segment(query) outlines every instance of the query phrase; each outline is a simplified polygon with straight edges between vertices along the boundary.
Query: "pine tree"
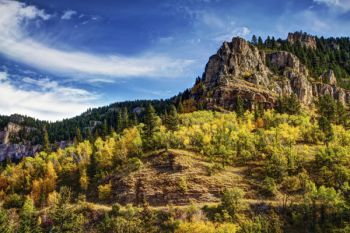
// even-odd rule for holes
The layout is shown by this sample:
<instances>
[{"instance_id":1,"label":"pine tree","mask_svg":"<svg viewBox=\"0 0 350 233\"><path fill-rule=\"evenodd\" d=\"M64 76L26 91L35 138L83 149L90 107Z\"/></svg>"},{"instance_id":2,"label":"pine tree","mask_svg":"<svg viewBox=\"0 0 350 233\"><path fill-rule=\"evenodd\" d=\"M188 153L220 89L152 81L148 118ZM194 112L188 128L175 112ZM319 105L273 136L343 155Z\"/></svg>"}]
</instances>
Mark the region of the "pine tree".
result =
<instances>
[{"instance_id":1,"label":"pine tree","mask_svg":"<svg viewBox=\"0 0 350 233\"><path fill-rule=\"evenodd\" d=\"M258 41L257 43L257 39L256 35L253 35L252 38L251 42L253 45L257 45Z\"/></svg>"},{"instance_id":2,"label":"pine tree","mask_svg":"<svg viewBox=\"0 0 350 233\"><path fill-rule=\"evenodd\" d=\"M119 110L118 109L116 120L116 132L120 134L122 132L123 128L123 124L121 111Z\"/></svg>"},{"instance_id":3,"label":"pine tree","mask_svg":"<svg viewBox=\"0 0 350 233\"><path fill-rule=\"evenodd\" d=\"M95 153L96 149L94 145L93 147L93 151L90 157L90 162L88 166L88 172L87 170L88 174L89 180L93 182L94 180L94 178L97 172L97 162Z\"/></svg>"},{"instance_id":4,"label":"pine tree","mask_svg":"<svg viewBox=\"0 0 350 233\"><path fill-rule=\"evenodd\" d=\"M83 141L83 139L81 131L79 127L77 127L76 130L75 140L75 144L77 144Z\"/></svg>"},{"instance_id":5,"label":"pine tree","mask_svg":"<svg viewBox=\"0 0 350 233\"><path fill-rule=\"evenodd\" d=\"M83 220L81 215L77 215L74 211L73 207L69 205L69 204L71 200L71 191L69 188L65 187L61 187L57 204L56 204L54 209L52 215L53 226L50 232L54 233L69 232L73 233L74 232L78 233L83 231L82 226L82 224Z\"/></svg>"},{"instance_id":6,"label":"pine tree","mask_svg":"<svg viewBox=\"0 0 350 233\"><path fill-rule=\"evenodd\" d=\"M182 101L180 101L177 107L177 112L179 113L183 113L183 106Z\"/></svg>"},{"instance_id":7,"label":"pine tree","mask_svg":"<svg viewBox=\"0 0 350 233\"><path fill-rule=\"evenodd\" d=\"M287 96L279 97L276 102L276 106L275 109L280 113L286 113L290 115L295 115L300 113L301 107L300 102L297 96L293 93L291 96Z\"/></svg>"},{"instance_id":8,"label":"pine tree","mask_svg":"<svg viewBox=\"0 0 350 233\"><path fill-rule=\"evenodd\" d=\"M242 117L243 116L245 111L244 108L244 101L241 96L237 96L236 101L236 112L238 117Z\"/></svg>"},{"instance_id":9,"label":"pine tree","mask_svg":"<svg viewBox=\"0 0 350 233\"><path fill-rule=\"evenodd\" d=\"M20 215L20 222L18 232L21 233L34 233L39 232L39 228L36 221L35 214L35 209L34 204L31 198L27 197L27 198L22 207Z\"/></svg>"},{"instance_id":10,"label":"pine tree","mask_svg":"<svg viewBox=\"0 0 350 233\"><path fill-rule=\"evenodd\" d=\"M94 140L92 133L91 128L88 128L87 131L87 138L91 144L92 142L93 144Z\"/></svg>"},{"instance_id":11,"label":"pine tree","mask_svg":"<svg viewBox=\"0 0 350 233\"><path fill-rule=\"evenodd\" d=\"M132 124L133 126L137 126L139 123L139 122L138 118L137 113L134 112L133 115L132 120Z\"/></svg>"},{"instance_id":12,"label":"pine tree","mask_svg":"<svg viewBox=\"0 0 350 233\"><path fill-rule=\"evenodd\" d=\"M122 120L123 128L128 128L129 126L129 118L128 111L126 107L124 107L122 111Z\"/></svg>"},{"instance_id":13,"label":"pine tree","mask_svg":"<svg viewBox=\"0 0 350 233\"><path fill-rule=\"evenodd\" d=\"M259 35L258 40L258 44L257 44L259 49L261 49L263 46L263 41L261 37Z\"/></svg>"},{"instance_id":14,"label":"pine tree","mask_svg":"<svg viewBox=\"0 0 350 233\"><path fill-rule=\"evenodd\" d=\"M45 125L43 128L43 149L46 153L50 153L51 151L51 145L49 140L49 136Z\"/></svg>"},{"instance_id":15,"label":"pine tree","mask_svg":"<svg viewBox=\"0 0 350 233\"><path fill-rule=\"evenodd\" d=\"M149 104L146 110L145 119L144 118L145 124L145 126L144 130L146 138L151 139L156 131L157 131L158 127L157 119L157 115L154 108L151 104Z\"/></svg>"},{"instance_id":16,"label":"pine tree","mask_svg":"<svg viewBox=\"0 0 350 233\"><path fill-rule=\"evenodd\" d=\"M335 102L333 98L329 95L325 95L320 97L316 104L318 109L319 117L318 122L320 129L324 132L325 136L325 144L328 146L329 141L331 141L333 137L333 133L332 126L331 124L336 122L337 112L337 107Z\"/></svg>"},{"instance_id":17,"label":"pine tree","mask_svg":"<svg viewBox=\"0 0 350 233\"><path fill-rule=\"evenodd\" d=\"M1 206L0 209L0 232L3 233L12 233L14 232L11 223L10 225L10 220L6 210L4 210Z\"/></svg>"},{"instance_id":18,"label":"pine tree","mask_svg":"<svg viewBox=\"0 0 350 233\"><path fill-rule=\"evenodd\" d=\"M103 137L106 137L107 136L109 131L108 128L107 120L105 118L102 128L102 133Z\"/></svg>"},{"instance_id":19,"label":"pine tree","mask_svg":"<svg viewBox=\"0 0 350 233\"><path fill-rule=\"evenodd\" d=\"M166 118L167 128L172 131L176 131L178 128L179 120L177 111L175 106L173 105L171 105L169 113Z\"/></svg>"}]
</instances>

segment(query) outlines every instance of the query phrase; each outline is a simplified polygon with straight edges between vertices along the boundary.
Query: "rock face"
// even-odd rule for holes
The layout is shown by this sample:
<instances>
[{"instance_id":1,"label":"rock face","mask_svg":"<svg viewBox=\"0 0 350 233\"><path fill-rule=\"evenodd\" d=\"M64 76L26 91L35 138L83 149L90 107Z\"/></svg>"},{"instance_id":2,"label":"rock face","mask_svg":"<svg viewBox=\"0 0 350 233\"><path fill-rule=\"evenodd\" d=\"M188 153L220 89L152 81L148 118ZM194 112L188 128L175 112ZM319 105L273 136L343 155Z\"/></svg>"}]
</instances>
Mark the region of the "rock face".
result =
<instances>
[{"instance_id":1,"label":"rock face","mask_svg":"<svg viewBox=\"0 0 350 233\"><path fill-rule=\"evenodd\" d=\"M329 70L329 71L322 74L320 78L321 81L322 79L322 82L328 84L332 85L336 85L337 83L337 81L334 73L333 70Z\"/></svg>"},{"instance_id":2,"label":"rock face","mask_svg":"<svg viewBox=\"0 0 350 233\"><path fill-rule=\"evenodd\" d=\"M27 142L15 143L11 143L10 139L15 136L23 129L20 125L10 122L4 129L3 131L0 131L0 162L5 160L7 159L14 160L18 160L26 156L32 156L37 152L40 150L41 146L39 145L34 145L34 146Z\"/></svg>"},{"instance_id":3,"label":"rock face","mask_svg":"<svg viewBox=\"0 0 350 233\"><path fill-rule=\"evenodd\" d=\"M254 108L256 103L262 104L267 108L272 108L278 96L296 94L303 105L309 106L313 104L315 99L322 95L328 94L345 104L349 103L350 95L348 91L336 86L336 78L331 70L322 75L321 79L324 82L317 82L310 78L309 72L296 56L291 53L283 51L274 52L267 54L259 50L248 42L241 38L236 37L230 42L224 42L222 46L215 55L211 56L207 64L201 80L204 87L200 94L196 93L197 88L192 88L192 97L198 102L205 105L209 108L215 108L219 107L231 110L235 109L237 96L241 96L247 108ZM303 38L303 40L313 40Z\"/></svg>"},{"instance_id":4,"label":"rock face","mask_svg":"<svg viewBox=\"0 0 350 233\"><path fill-rule=\"evenodd\" d=\"M299 42L300 42L302 46L306 46L307 48L316 49L317 46L315 37L309 35L305 33L297 32L293 33L289 33L288 36L288 42L290 42L292 44Z\"/></svg>"}]
</instances>

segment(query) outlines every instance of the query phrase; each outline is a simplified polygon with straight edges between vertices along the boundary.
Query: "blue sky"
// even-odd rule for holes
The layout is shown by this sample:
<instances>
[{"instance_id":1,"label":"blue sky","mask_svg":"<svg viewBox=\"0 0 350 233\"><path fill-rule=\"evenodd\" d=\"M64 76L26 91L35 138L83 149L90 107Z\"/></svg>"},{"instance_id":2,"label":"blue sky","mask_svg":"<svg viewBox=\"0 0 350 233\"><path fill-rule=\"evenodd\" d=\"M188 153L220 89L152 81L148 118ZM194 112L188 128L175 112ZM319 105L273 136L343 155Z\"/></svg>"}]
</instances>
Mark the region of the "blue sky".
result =
<instances>
[{"instance_id":1,"label":"blue sky","mask_svg":"<svg viewBox=\"0 0 350 233\"><path fill-rule=\"evenodd\" d=\"M95 107L123 100L168 98L191 86L197 76L201 76L209 56L216 52L224 40L229 40L234 36L239 36L249 39L255 34L265 37L269 35L285 38L288 32L302 30L315 35L332 36L348 36L350 29L350 0L161 0L128 1L112 0L69 0L41 0L21 1L0 0L0 114L20 113L48 120L56 120L77 115L90 107Z\"/></svg>"}]
</instances>

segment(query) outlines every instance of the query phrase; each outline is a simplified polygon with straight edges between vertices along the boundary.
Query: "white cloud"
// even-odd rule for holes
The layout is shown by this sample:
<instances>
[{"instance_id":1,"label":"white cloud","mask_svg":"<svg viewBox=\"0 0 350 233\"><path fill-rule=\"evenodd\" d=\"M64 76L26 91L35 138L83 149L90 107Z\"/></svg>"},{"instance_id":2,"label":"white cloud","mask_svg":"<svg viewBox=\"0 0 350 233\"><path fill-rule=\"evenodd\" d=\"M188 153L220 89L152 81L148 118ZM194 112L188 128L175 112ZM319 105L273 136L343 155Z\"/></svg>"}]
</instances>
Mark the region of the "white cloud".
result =
<instances>
[{"instance_id":1,"label":"white cloud","mask_svg":"<svg viewBox=\"0 0 350 233\"><path fill-rule=\"evenodd\" d=\"M219 15L215 12L210 12L203 10L199 11L195 11L187 9L189 15L194 18L194 25L201 37L205 34L205 36L216 42L230 41L233 37L237 36L244 37L248 36L250 34L250 30L247 26L238 25L235 20L234 20L229 16L225 16Z\"/></svg>"},{"instance_id":2,"label":"white cloud","mask_svg":"<svg viewBox=\"0 0 350 233\"><path fill-rule=\"evenodd\" d=\"M0 72L0 83L6 81L7 79L7 73L5 72Z\"/></svg>"},{"instance_id":3,"label":"white cloud","mask_svg":"<svg viewBox=\"0 0 350 233\"><path fill-rule=\"evenodd\" d=\"M227 33L224 33L220 34L214 38L214 40L220 42L227 41L231 41L233 37L237 36L241 37L245 37L249 35L251 32L249 28L245 27L238 27Z\"/></svg>"},{"instance_id":4,"label":"white cloud","mask_svg":"<svg viewBox=\"0 0 350 233\"><path fill-rule=\"evenodd\" d=\"M350 1L348 0L312 0L316 3L320 4L324 4L328 6L329 7L340 10L345 11L345 12L350 11Z\"/></svg>"},{"instance_id":5,"label":"white cloud","mask_svg":"<svg viewBox=\"0 0 350 233\"><path fill-rule=\"evenodd\" d=\"M87 109L91 107L95 107L98 96L83 89L67 87L61 85L54 81L49 80L48 78L40 80L36 80L29 77L22 78L22 83L25 84L30 85L31 88L20 88L8 78L8 74L5 72L0 72L0 91L1 95L0 100L0 104L1 114L9 115L10 114L17 113L34 117L44 120L50 120L52 121L74 116L80 114Z\"/></svg>"},{"instance_id":6,"label":"white cloud","mask_svg":"<svg viewBox=\"0 0 350 233\"><path fill-rule=\"evenodd\" d=\"M158 54L147 53L136 57L128 57L117 55L101 55L91 54L73 50L67 51L52 48L46 44L28 37L26 33L24 25L31 20L38 19L46 20L51 17L42 10L40 10L33 6L29 6L16 1L0 0L0 52L13 59L43 70L69 75L75 78L81 78L81 81L88 81L101 80L109 81L114 78L127 77L177 77L185 74L185 69L194 62L192 60L174 59Z\"/></svg>"},{"instance_id":7,"label":"white cloud","mask_svg":"<svg viewBox=\"0 0 350 233\"><path fill-rule=\"evenodd\" d=\"M73 10L69 10L65 11L61 17L62 20L68 20L72 18L73 16L77 14L77 12Z\"/></svg>"}]
</instances>

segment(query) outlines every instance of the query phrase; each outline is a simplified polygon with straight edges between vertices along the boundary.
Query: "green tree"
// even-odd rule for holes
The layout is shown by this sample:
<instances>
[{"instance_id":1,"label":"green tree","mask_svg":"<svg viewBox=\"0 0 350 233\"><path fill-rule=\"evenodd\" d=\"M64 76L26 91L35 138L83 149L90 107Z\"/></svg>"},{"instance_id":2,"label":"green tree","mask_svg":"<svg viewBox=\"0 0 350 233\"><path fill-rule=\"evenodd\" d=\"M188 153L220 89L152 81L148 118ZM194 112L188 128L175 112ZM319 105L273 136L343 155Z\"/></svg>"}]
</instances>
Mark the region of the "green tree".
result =
<instances>
[{"instance_id":1,"label":"green tree","mask_svg":"<svg viewBox=\"0 0 350 233\"><path fill-rule=\"evenodd\" d=\"M46 126L44 126L43 129L43 149L46 153L50 153L51 151L51 144L50 144L48 132Z\"/></svg>"},{"instance_id":2,"label":"green tree","mask_svg":"<svg viewBox=\"0 0 350 233\"><path fill-rule=\"evenodd\" d=\"M244 108L244 101L241 96L237 96L236 101L236 112L238 117L243 117L245 111Z\"/></svg>"},{"instance_id":3,"label":"green tree","mask_svg":"<svg viewBox=\"0 0 350 233\"><path fill-rule=\"evenodd\" d=\"M257 44L259 49L261 49L263 46L263 41L261 37L259 35L258 39L258 43Z\"/></svg>"},{"instance_id":4,"label":"green tree","mask_svg":"<svg viewBox=\"0 0 350 233\"><path fill-rule=\"evenodd\" d=\"M151 139L156 131L158 130L158 118L154 108L151 104L149 104L146 110L145 118L144 121L145 125L144 130L145 136L149 139Z\"/></svg>"},{"instance_id":5,"label":"green tree","mask_svg":"<svg viewBox=\"0 0 350 233\"><path fill-rule=\"evenodd\" d=\"M138 116L136 112L135 111L132 115L132 126L137 126L139 123Z\"/></svg>"},{"instance_id":6,"label":"green tree","mask_svg":"<svg viewBox=\"0 0 350 233\"><path fill-rule=\"evenodd\" d=\"M177 112L179 113L183 113L183 105L181 100L178 104L177 108Z\"/></svg>"},{"instance_id":7,"label":"green tree","mask_svg":"<svg viewBox=\"0 0 350 233\"><path fill-rule=\"evenodd\" d=\"M178 114L176 109L174 105L171 105L170 109L169 114L167 114L166 118L167 128L172 131L176 131L178 129L179 121Z\"/></svg>"},{"instance_id":8,"label":"green tree","mask_svg":"<svg viewBox=\"0 0 350 233\"><path fill-rule=\"evenodd\" d=\"M107 119L105 119L103 123L102 129L102 133L103 137L106 137L108 135L109 129L108 131L108 126Z\"/></svg>"},{"instance_id":9,"label":"green tree","mask_svg":"<svg viewBox=\"0 0 350 233\"><path fill-rule=\"evenodd\" d=\"M40 232L40 230L37 224L35 214L35 209L34 204L31 198L28 197L24 203L21 210L20 215L20 222L18 232L21 233L31 233Z\"/></svg>"},{"instance_id":10,"label":"green tree","mask_svg":"<svg viewBox=\"0 0 350 233\"><path fill-rule=\"evenodd\" d=\"M223 213L228 213L232 220L236 219L239 212L245 209L245 206L242 201L244 194L243 190L242 190L238 188L233 188L231 189L226 189L223 194L221 198L221 203L219 207L222 209Z\"/></svg>"},{"instance_id":11,"label":"green tree","mask_svg":"<svg viewBox=\"0 0 350 233\"><path fill-rule=\"evenodd\" d=\"M324 132L325 136L325 142L328 146L328 142L332 140L333 136L333 132L331 124L335 123L337 115L337 108L336 103L333 98L329 95L325 95L320 97L316 104L317 106L318 113L319 115L318 122L320 129Z\"/></svg>"},{"instance_id":12,"label":"green tree","mask_svg":"<svg viewBox=\"0 0 350 233\"><path fill-rule=\"evenodd\" d=\"M57 204L56 204L52 214L52 219L53 223L52 228L50 232L55 233L67 232L68 233L74 233L83 232L83 226L82 228L83 220L83 216L80 214L75 213L74 207L70 206L69 204L71 200L71 190L68 188L63 186L60 190L58 199Z\"/></svg>"},{"instance_id":13,"label":"green tree","mask_svg":"<svg viewBox=\"0 0 350 233\"><path fill-rule=\"evenodd\" d=\"M122 120L123 128L128 128L129 126L129 117L128 110L125 106L122 111Z\"/></svg>"},{"instance_id":14,"label":"green tree","mask_svg":"<svg viewBox=\"0 0 350 233\"><path fill-rule=\"evenodd\" d=\"M118 110L116 118L116 131L117 133L121 133L123 129L123 127L122 114L120 110Z\"/></svg>"},{"instance_id":15,"label":"green tree","mask_svg":"<svg viewBox=\"0 0 350 233\"><path fill-rule=\"evenodd\" d=\"M295 115L300 114L301 108L300 102L296 94L295 95L294 93L289 96L283 96L278 98L276 102L276 105L275 109L280 113L286 113L290 115Z\"/></svg>"},{"instance_id":16,"label":"green tree","mask_svg":"<svg viewBox=\"0 0 350 233\"><path fill-rule=\"evenodd\" d=\"M76 127L76 133L75 138L76 144L77 144L83 141L83 139L81 131L79 127Z\"/></svg>"},{"instance_id":17,"label":"green tree","mask_svg":"<svg viewBox=\"0 0 350 233\"><path fill-rule=\"evenodd\" d=\"M1 206L0 209L0 232L3 233L12 233L14 232L9 218L6 210L4 210Z\"/></svg>"},{"instance_id":18,"label":"green tree","mask_svg":"<svg viewBox=\"0 0 350 233\"><path fill-rule=\"evenodd\" d=\"M258 41L257 43L257 39L256 35L253 35L252 38L251 42L253 45L257 45Z\"/></svg>"},{"instance_id":19,"label":"green tree","mask_svg":"<svg viewBox=\"0 0 350 233\"><path fill-rule=\"evenodd\" d=\"M89 127L87 130L87 138L91 144L92 143L94 142L94 137L93 137L91 128Z\"/></svg>"}]
</instances>

